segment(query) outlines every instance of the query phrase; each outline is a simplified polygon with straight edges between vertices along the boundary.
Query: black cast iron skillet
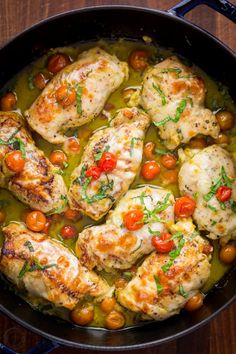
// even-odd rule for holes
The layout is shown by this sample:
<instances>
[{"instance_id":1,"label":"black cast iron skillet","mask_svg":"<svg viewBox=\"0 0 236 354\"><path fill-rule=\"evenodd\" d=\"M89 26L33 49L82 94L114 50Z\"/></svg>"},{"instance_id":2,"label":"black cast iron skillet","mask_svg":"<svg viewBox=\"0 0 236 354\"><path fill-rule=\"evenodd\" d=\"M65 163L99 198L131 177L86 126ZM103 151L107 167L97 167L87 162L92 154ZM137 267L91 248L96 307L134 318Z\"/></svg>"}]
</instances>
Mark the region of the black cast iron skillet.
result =
<instances>
[{"instance_id":1,"label":"black cast iron skillet","mask_svg":"<svg viewBox=\"0 0 236 354\"><path fill-rule=\"evenodd\" d=\"M172 47L178 53L190 59L208 73L229 87L231 96L236 100L235 70L236 66L236 54L211 35L194 25L181 18L187 12L199 4L205 4L217 10L232 20L236 23L236 7L224 0L185 0L167 12L126 6L108 6L89 8L68 12L43 21L27 30L11 41L0 50L0 85L3 85L21 69L53 47L57 47L76 43L89 42L103 38L111 39L126 38L132 40L140 40L144 34L153 38L155 42L166 47ZM223 279L208 295L205 300L205 305L199 310L192 314L183 313L162 322L154 322L129 329L110 331L102 329L88 329L79 327L42 314L35 311L17 296L5 288L4 284L0 281L0 310L25 327L50 340L43 343L45 347L40 347L40 352L46 352L55 347L56 343L81 348L104 350L110 351L114 350L137 349L160 344L175 339L196 329L205 323L236 299L236 268L227 276L227 280Z\"/></svg>"}]
</instances>

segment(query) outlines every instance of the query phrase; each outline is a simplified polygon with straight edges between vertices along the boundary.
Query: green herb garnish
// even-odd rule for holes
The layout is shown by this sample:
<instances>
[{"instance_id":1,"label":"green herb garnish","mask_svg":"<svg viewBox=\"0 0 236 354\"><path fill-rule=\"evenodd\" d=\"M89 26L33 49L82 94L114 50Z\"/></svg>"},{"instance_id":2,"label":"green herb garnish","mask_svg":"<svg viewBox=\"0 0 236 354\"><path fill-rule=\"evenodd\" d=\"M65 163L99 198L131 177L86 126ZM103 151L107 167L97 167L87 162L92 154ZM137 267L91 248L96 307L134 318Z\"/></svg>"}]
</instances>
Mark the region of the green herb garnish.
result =
<instances>
[{"instance_id":1,"label":"green herb garnish","mask_svg":"<svg viewBox=\"0 0 236 354\"><path fill-rule=\"evenodd\" d=\"M24 143L21 139L17 138L11 138L7 141L3 141L5 140L0 139L0 145L13 145L14 150L20 150L23 158L25 159L26 155L25 147Z\"/></svg>"},{"instance_id":2,"label":"green herb garnish","mask_svg":"<svg viewBox=\"0 0 236 354\"><path fill-rule=\"evenodd\" d=\"M207 207L213 211L216 212L217 210L218 209L213 206L209 204L207 204Z\"/></svg>"},{"instance_id":3,"label":"green herb garnish","mask_svg":"<svg viewBox=\"0 0 236 354\"><path fill-rule=\"evenodd\" d=\"M24 244L24 246L28 247L28 248L30 252L34 252L34 249L32 243L30 241L26 241Z\"/></svg>"},{"instance_id":4,"label":"green herb garnish","mask_svg":"<svg viewBox=\"0 0 236 354\"><path fill-rule=\"evenodd\" d=\"M166 106L167 101L166 103L166 97L163 91L159 85L155 85L154 82L152 85L155 90L157 91L161 98L162 102L163 107L165 104Z\"/></svg>"},{"instance_id":5,"label":"green herb garnish","mask_svg":"<svg viewBox=\"0 0 236 354\"><path fill-rule=\"evenodd\" d=\"M58 267L58 265L56 264L41 265L37 260L34 260L32 265L29 264L27 260L26 260L21 270L18 275L18 278L22 278L27 272L32 272L38 270L39 270L43 271L52 267Z\"/></svg>"},{"instance_id":6,"label":"green herb garnish","mask_svg":"<svg viewBox=\"0 0 236 354\"><path fill-rule=\"evenodd\" d=\"M154 125L158 127L159 126L165 125L167 122L171 121L175 123L177 123L179 120L181 116L181 115L185 109L187 105L187 103L186 99L182 99L178 107L177 106L175 116L174 118L170 116L169 115L159 122L154 122Z\"/></svg>"},{"instance_id":7,"label":"green herb garnish","mask_svg":"<svg viewBox=\"0 0 236 354\"><path fill-rule=\"evenodd\" d=\"M183 238L179 241L177 248L169 252L169 256L170 258L169 262L161 267L164 272L167 273L165 272L169 271L170 267L172 266L175 259L176 258L179 256L181 251L183 247L185 242Z\"/></svg>"},{"instance_id":8,"label":"green herb garnish","mask_svg":"<svg viewBox=\"0 0 236 354\"><path fill-rule=\"evenodd\" d=\"M122 274L123 278L124 278L129 281L133 278L133 273L131 272L127 272L129 271L125 272Z\"/></svg>"},{"instance_id":9,"label":"green herb garnish","mask_svg":"<svg viewBox=\"0 0 236 354\"><path fill-rule=\"evenodd\" d=\"M232 186L233 180L228 177L223 166L221 168L221 174L219 179L211 186L210 191L206 194L205 194L203 198L207 202L212 199L212 198L216 193L219 187L222 186L226 186L231 188ZM223 202L224 206L222 205L221 204L221 209L225 207L225 205Z\"/></svg>"},{"instance_id":10,"label":"green herb garnish","mask_svg":"<svg viewBox=\"0 0 236 354\"><path fill-rule=\"evenodd\" d=\"M82 88L78 83L76 90L76 102L77 112L78 114L82 114L82 97L81 99L82 93Z\"/></svg>"},{"instance_id":11,"label":"green herb garnish","mask_svg":"<svg viewBox=\"0 0 236 354\"><path fill-rule=\"evenodd\" d=\"M179 76L182 71L181 69L177 68L168 68L161 70L161 73L167 73L172 72L176 73L177 78L179 78Z\"/></svg>"},{"instance_id":12,"label":"green herb garnish","mask_svg":"<svg viewBox=\"0 0 236 354\"><path fill-rule=\"evenodd\" d=\"M114 181L113 180L109 181L107 177L107 183L104 183L102 182L100 187L97 193L91 197L88 196L86 192L89 185L92 179L92 177L90 177L85 180L81 193L82 200L85 200L90 204L100 200L108 198L113 202L114 202L114 198L110 195L106 193L108 190L112 190L114 185Z\"/></svg>"},{"instance_id":13,"label":"green herb garnish","mask_svg":"<svg viewBox=\"0 0 236 354\"><path fill-rule=\"evenodd\" d=\"M95 161L99 161L101 159L103 152L105 152L109 151L110 147L110 145L106 145L104 149L104 151L100 151L98 152L94 155L94 159Z\"/></svg>"},{"instance_id":14,"label":"green herb garnish","mask_svg":"<svg viewBox=\"0 0 236 354\"><path fill-rule=\"evenodd\" d=\"M64 211L65 208L68 202L68 199L66 195L60 195L60 198L63 202L62 206L57 208L54 208L50 211L45 214L48 216L54 214L59 214L63 211Z\"/></svg>"},{"instance_id":15,"label":"green herb garnish","mask_svg":"<svg viewBox=\"0 0 236 354\"><path fill-rule=\"evenodd\" d=\"M163 288L157 275L153 275L154 280L156 284L157 292L159 295L163 290Z\"/></svg>"},{"instance_id":16,"label":"green herb garnish","mask_svg":"<svg viewBox=\"0 0 236 354\"><path fill-rule=\"evenodd\" d=\"M136 142L140 140L140 141L144 140L138 137L134 137L131 139L130 150L130 156L132 156L132 151L134 148L135 141Z\"/></svg>"},{"instance_id":17,"label":"green herb garnish","mask_svg":"<svg viewBox=\"0 0 236 354\"><path fill-rule=\"evenodd\" d=\"M78 183L82 186L84 183L86 178L85 175L87 169L87 165L83 165L81 169L81 172L79 177L75 179L75 181L73 182Z\"/></svg>"},{"instance_id":18,"label":"green herb garnish","mask_svg":"<svg viewBox=\"0 0 236 354\"><path fill-rule=\"evenodd\" d=\"M141 202L144 206L144 217L142 221L141 222L145 224L151 223L154 222L158 222L165 223L166 221L159 218L155 215L167 209L171 204L169 201L170 193L167 193L163 201L161 203L160 201L158 202L153 210L149 210L145 205L144 202L142 203L143 198L148 196L141 195L140 198ZM142 197L142 201L141 199Z\"/></svg>"},{"instance_id":19,"label":"green herb garnish","mask_svg":"<svg viewBox=\"0 0 236 354\"><path fill-rule=\"evenodd\" d=\"M169 152L167 150L161 149L156 148L155 151L156 154L163 155L167 154Z\"/></svg>"},{"instance_id":20,"label":"green herb garnish","mask_svg":"<svg viewBox=\"0 0 236 354\"><path fill-rule=\"evenodd\" d=\"M187 298L189 296L188 292L185 291L182 285L179 286L179 291L180 295L184 297L185 298Z\"/></svg>"}]
</instances>

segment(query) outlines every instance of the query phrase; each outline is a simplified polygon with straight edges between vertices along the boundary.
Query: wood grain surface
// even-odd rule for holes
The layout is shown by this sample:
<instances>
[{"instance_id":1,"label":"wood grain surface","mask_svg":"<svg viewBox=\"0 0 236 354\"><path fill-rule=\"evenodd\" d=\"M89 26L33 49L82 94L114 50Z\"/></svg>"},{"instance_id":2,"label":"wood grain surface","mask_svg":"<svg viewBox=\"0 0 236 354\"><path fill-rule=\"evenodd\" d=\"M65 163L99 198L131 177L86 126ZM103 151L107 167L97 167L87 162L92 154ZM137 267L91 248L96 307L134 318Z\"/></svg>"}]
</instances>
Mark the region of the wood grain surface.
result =
<instances>
[{"instance_id":1,"label":"wood grain surface","mask_svg":"<svg viewBox=\"0 0 236 354\"><path fill-rule=\"evenodd\" d=\"M0 45L2 45L17 34L34 23L56 14L73 9L90 6L98 5L121 4L127 4L164 10L168 9L179 1L167 0L162 1L154 0L135 0L123 1L99 0L0 0ZM175 341L153 348L134 351L138 354L227 354L236 354L236 302L225 310L213 320L205 326L191 334ZM236 25L205 6L200 6L189 13L186 17L190 21L196 24L210 32L220 39L236 52ZM5 316L0 314L0 342L4 343L19 353L24 353L39 341L40 337L23 328ZM77 350L70 348L61 347L53 351L54 354L84 353L93 354L100 352L87 350ZM124 353L133 353L130 351L124 351ZM232 2L236 5L236 0Z\"/></svg>"}]
</instances>

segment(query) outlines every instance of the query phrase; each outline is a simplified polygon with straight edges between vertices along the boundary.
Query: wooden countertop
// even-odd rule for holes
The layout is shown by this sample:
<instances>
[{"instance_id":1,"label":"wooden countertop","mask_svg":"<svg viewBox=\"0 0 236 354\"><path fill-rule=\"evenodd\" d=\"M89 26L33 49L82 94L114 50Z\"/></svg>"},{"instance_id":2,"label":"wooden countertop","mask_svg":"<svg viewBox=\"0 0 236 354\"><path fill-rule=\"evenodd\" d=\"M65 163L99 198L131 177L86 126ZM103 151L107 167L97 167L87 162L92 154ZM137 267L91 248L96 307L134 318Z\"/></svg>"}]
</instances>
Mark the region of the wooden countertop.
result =
<instances>
[{"instance_id":1,"label":"wooden countertop","mask_svg":"<svg viewBox=\"0 0 236 354\"><path fill-rule=\"evenodd\" d=\"M0 46L26 28L35 23L50 16L69 10L87 6L117 4L127 4L164 10L169 8L178 2L173 0L157 1L159 0L132 0L126 1L118 0L114 1L108 0L37 0L0 0ZM202 328L189 335L177 340L158 347L142 350L134 351L138 354L199 354L236 354L236 303L234 303L225 310L213 320ZM236 52L236 25L217 13L205 6L201 6L189 13L186 18L215 35ZM8 318L4 315L0 315L0 342L4 343L19 353L23 353L38 342L40 337L30 332ZM61 347L53 351L54 354L84 353L93 354L100 352L87 350L78 350ZM126 351L123 353L132 353L132 351ZM236 0L230 1L236 4Z\"/></svg>"}]
</instances>

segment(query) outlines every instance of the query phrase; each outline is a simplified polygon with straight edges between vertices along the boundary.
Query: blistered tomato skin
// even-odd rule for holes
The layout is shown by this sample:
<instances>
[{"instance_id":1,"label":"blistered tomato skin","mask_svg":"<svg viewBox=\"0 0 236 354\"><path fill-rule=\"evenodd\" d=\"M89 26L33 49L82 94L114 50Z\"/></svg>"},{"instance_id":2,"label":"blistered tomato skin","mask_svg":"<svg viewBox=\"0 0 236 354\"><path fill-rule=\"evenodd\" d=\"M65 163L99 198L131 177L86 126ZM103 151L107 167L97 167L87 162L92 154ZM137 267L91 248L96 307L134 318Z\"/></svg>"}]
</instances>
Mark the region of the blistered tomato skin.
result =
<instances>
[{"instance_id":1,"label":"blistered tomato skin","mask_svg":"<svg viewBox=\"0 0 236 354\"><path fill-rule=\"evenodd\" d=\"M100 170L107 173L112 171L116 168L117 162L117 158L113 153L107 152L103 152L102 156L98 163L98 168L99 166Z\"/></svg>"},{"instance_id":2,"label":"blistered tomato skin","mask_svg":"<svg viewBox=\"0 0 236 354\"><path fill-rule=\"evenodd\" d=\"M148 180L152 180L158 176L160 172L160 166L157 162L153 161L146 161L142 167L141 172L141 173L144 179L150 181Z\"/></svg>"},{"instance_id":3,"label":"blistered tomato skin","mask_svg":"<svg viewBox=\"0 0 236 354\"><path fill-rule=\"evenodd\" d=\"M228 201L231 197L232 193L232 189L226 186L220 186L217 191L216 193L216 197L220 202L224 202Z\"/></svg>"},{"instance_id":4,"label":"blistered tomato skin","mask_svg":"<svg viewBox=\"0 0 236 354\"><path fill-rule=\"evenodd\" d=\"M185 196L183 197L181 197L176 200L174 209L175 215L179 218L183 218L190 217L194 212L196 206L196 202L191 197Z\"/></svg>"},{"instance_id":5,"label":"blistered tomato skin","mask_svg":"<svg viewBox=\"0 0 236 354\"><path fill-rule=\"evenodd\" d=\"M63 227L62 228L60 232L61 236L65 239L72 239L76 237L77 235L77 231L75 227L70 225L66 225Z\"/></svg>"},{"instance_id":6,"label":"blistered tomato skin","mask_svg":"<svg viewBox=\"0 0 236 354\"><path fill-rule=\"evenodd\" d=\"M48 71L54 74L56 74L69 64L70 64L70 60L69 56L63 53L59 53L55 54L52 54L48 59L47 67Z\"/></svg>"},{"instance_id":7,"label":"blistered tomato skin","mask_svg":"<svg viewBox=\"0 0 236 354\"><path fill-rule=\"evenodd\" d=\"M175 248L175 245L173 240L171 240L172 236L172 235L166 232L162 232L159 236L153 236L152 239L152 244L155 248L158 253L167 253L171 251L171 250Z\"/></svg>"},{"instance_id":8,"label":"blistered tomato skin","mask_svg":"<svg viewBox=\"0 0 236 354\"><path fill-rule=\"evenodd\" d=\"M123 219L125 228L129 230L130 231L134 231L139 229L143 227L144 223L142 222L143 220L144 214L142 211L138 210L131 210L124 215Z\"/></svg>"},{"instance_id":9,"label":"blistered tomato skin","mask_svg":"<svg viewBox=\"0 0 236 354\"><path fill-rule=\"evenodd\" d=\"M7 154L7 155L5 158L5 162L8 169L16 173L17 173L21 172L24 168L25 164L25 160L22 156L22 155L21 151L17 150L15 150L11 152Z\"/></svg>"},{"instance_id":10,"label":"blistered tomato skin","mask_svg":"<svg viewBox=\"0 0 236 354\"><path fill-rule=\"evenodd\" d=\"M26 224L28 228L32 231L37 232L43 231L43 230L45 227L47 221L45 216L42 212L38 211L32 211L26 215Z\"/></svg>"}]
</instances>

